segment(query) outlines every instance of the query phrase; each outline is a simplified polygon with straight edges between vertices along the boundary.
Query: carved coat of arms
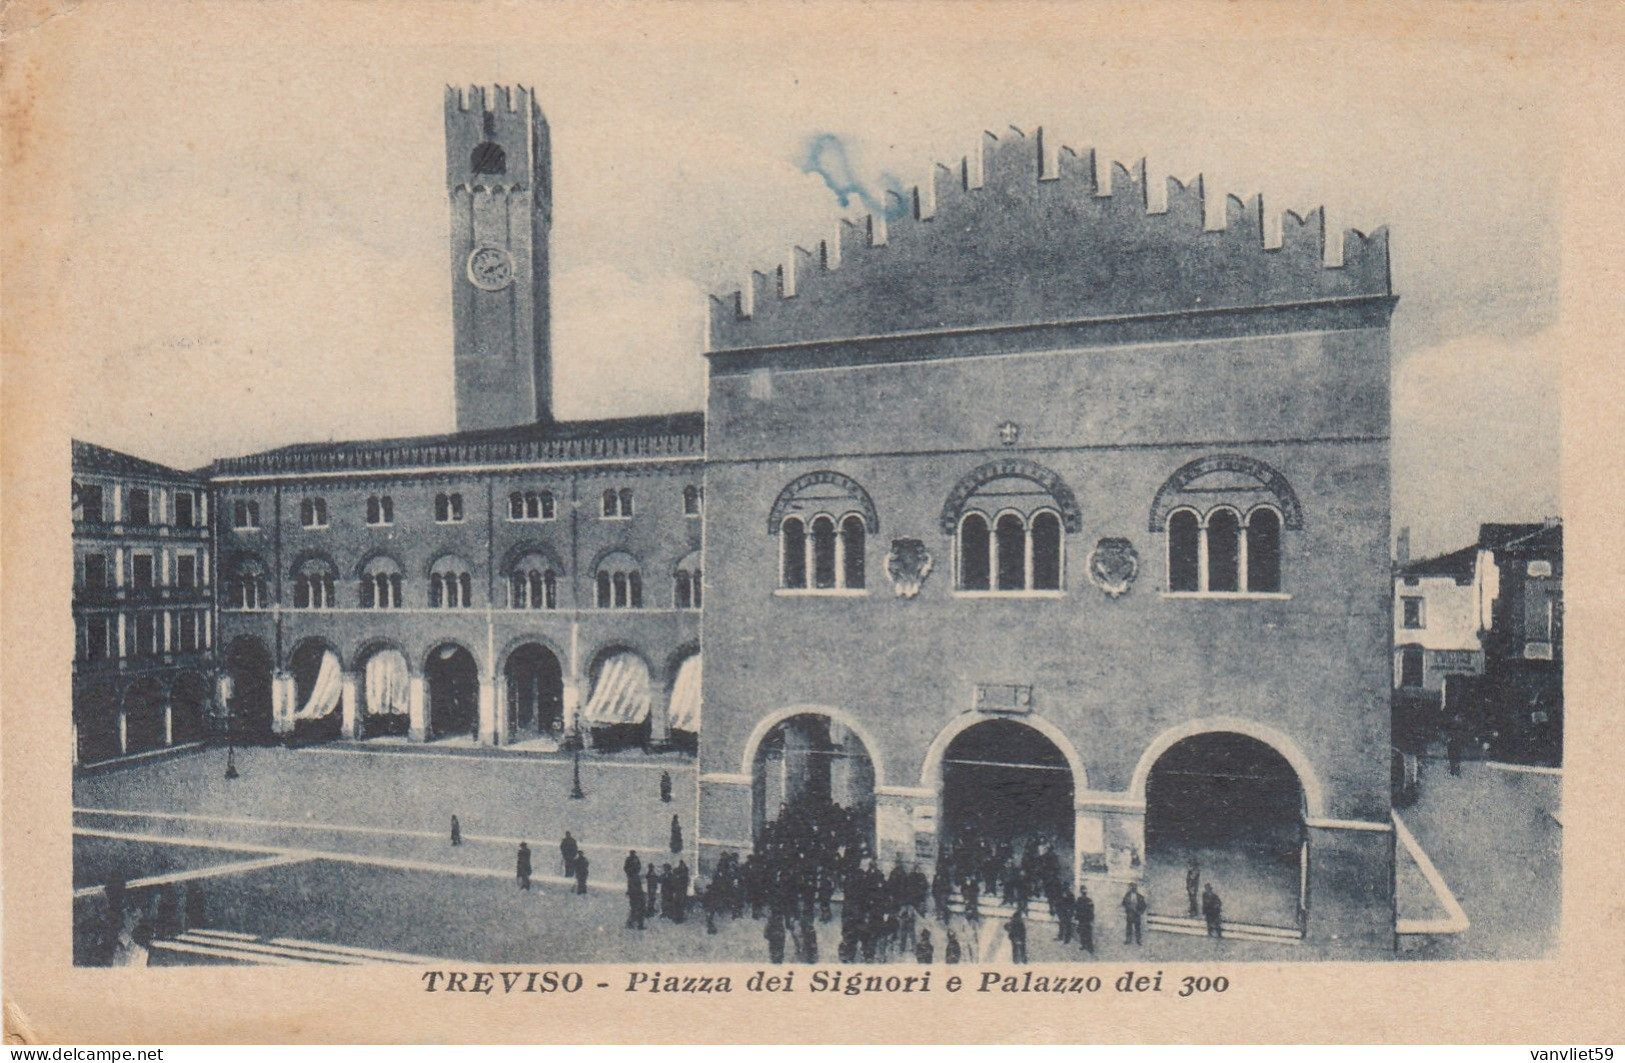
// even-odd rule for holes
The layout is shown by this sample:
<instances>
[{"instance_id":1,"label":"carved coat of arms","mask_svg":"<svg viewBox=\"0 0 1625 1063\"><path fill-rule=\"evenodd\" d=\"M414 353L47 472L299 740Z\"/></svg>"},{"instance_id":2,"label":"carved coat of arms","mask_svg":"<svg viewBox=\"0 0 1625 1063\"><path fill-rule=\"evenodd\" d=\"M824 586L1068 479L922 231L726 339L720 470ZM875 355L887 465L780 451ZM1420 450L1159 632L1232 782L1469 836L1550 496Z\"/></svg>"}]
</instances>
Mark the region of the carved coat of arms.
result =
<instances>
[{"instance_id":1,"label":"carved coat of arms","mask_svg":"<svg viewBox=\"0 0 1625 1063\"><path fill-rule=\"evenodd\" d=\"M886 569L897 597L912 599L918 594L924 581L932 569L933 560L922 540L910 538L901 538L892 540L891 548L886 560Z\"/></svg>"},{"instance_id":2,"label":"carved coat of arms","mask_svg":"<svg viewBox=\"0 0 1625 1063\"><path fill-rule=\"evenodd\" d=\"M1117 598L1127 592L1138 574L1139 562L1138 554L1129 540L1124 538L1102 538L1087 559L1087 568L1090 579L1111 598Z\"/></svg>"}]
</instances>

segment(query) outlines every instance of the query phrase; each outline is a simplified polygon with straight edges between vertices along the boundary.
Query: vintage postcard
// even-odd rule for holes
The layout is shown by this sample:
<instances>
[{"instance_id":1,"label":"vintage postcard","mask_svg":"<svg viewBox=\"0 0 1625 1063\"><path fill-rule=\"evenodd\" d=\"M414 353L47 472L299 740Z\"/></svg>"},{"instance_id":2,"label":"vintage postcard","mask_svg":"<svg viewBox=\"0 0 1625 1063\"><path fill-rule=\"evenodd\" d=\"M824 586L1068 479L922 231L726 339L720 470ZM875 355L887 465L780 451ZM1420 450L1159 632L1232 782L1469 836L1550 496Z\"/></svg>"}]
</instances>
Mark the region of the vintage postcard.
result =
<instances>
[{"instance_id":1,"label":"vintage postcard","mask_svg":"<svg viewBox=\"0 0 1625 1063\"><path fill-rule=\"evenodd\" d=\"M5 998L8 1036L23 1041L1295 1040L1619 1041L1618 750L1617 565L1585 551L1607 540L1618 403L1616 221L1621 20L1616 9L1518 5L520 4L34 3L5 10Z\"/></svg>"}]
</instances>

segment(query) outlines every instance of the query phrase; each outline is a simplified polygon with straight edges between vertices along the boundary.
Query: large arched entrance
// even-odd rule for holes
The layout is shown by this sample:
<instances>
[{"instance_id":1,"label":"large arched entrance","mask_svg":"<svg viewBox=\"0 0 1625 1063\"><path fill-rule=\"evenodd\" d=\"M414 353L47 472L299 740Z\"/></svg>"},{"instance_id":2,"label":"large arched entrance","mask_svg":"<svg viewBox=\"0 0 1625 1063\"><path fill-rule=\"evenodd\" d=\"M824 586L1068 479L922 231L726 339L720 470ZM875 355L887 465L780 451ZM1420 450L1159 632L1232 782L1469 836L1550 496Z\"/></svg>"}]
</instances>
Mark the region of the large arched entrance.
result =
<instances>
[{"instance_id":1,"label":"large arched entrance","mask_svg":"<svg viewBox=\"0 0 1625 1063\"><path fill-rule=\"evenodd\" d=\"M514 649L508 656L504 670L507 692L508 734L510 743L543 736L563 736L563 683L562 668L556 655L541 643L529 642Z\"/></svg>"},{"instance_id":2,"label":"large arched entrance","mask_svg":"<svg viewBox=\"0 0 1625 1063\"><path fill-rule=\"evenodd\" d=\"M397 647L385 643L364 648L357 654L356 667L359 679L357 721L359 738L409 735L411 675L406 655Z\"/></svg>"},{"instance_id":3,"label":"large arched entrance","mask_svg":"<svg viewBox=\"0 0 1625 1063\"><path fill-rule=\"evenodd\" d=\"M339 738L342 722L342 665L336 652L322 640L311 638L298 643L290 657L289 670L294 679L295 699L295 737L307 741Z\"/></svg>"},{"instance_id":4,"label":"large arched entrance","mask_svg":"<svg viewBox=\"0 0 1625 1063\"><path fill-rule=\"evenodd\" d=\"M1194 858L1201 885L1212 884L1221 897L1226 921L1301 928L1306 904L1307 843L1304 787L1289 761L1269 744L1248 735L1223 731L1198 734L1173 743L1152 765L1145 783L1146 892L1154 913L1190 917L1186 875Z\"/></svg>"},{"instance_id":5,"label":"large arched entrance","mask_svg":"<svg viewBox=\"0 0 1625 1063\"><path fill-rule=\"evenodd\" d=\"M165 743L165 723L164 716L165 694L162 684L155 678L136 679L125 691L123 701L126 740L125 749L126 753L136 753L161 748Z\"/></svg>"},{"instance_id":6,"label":"large arched entrance","mask_svg":"<svg viewBox=\"0 0 1625 1063\"><path fill-rule=\"evenodd\" d=\"M228 727L235 740L266 740L272 735L272 664L270 654L259 640L242 636L231 643L226 654L226 670L231 682L231 695L229 704Z\"/></svg>"},{"instance_id":7,"label":"large arched entrance","mask_svg":"<svg viewBox=\"0 0 1625 1063\"><path fill-rule=\"evenodd\" d=\"M1072 879L1075 813L1075 788L1072 768L1064 752L1040 730L1017 720L997 718L977 722L959 732L948 745L941 760L939 836L943 854L965 873L986 867L990 860L1004 866L1042 858L1065 885Z\"/></svg>"},{"instance_id":8,"label":"large arched entrance","mask_svg":"<svg viewBox=\"0 0 1625 1063\"><path fill-rule=\"evenodd\" d=\"M174 682L171 696L172 716L172 736L175 744L197 741L205 736L207 724L206 715L209 698L209 684L204 676L195 672L185 672L178 676Z\"/></svg>"},{"instance_id":9,"label":"large arched entrance","mask_svg":"<svg viewBox=\"0 0 1625 1063\"><path fill-rule=\"evenodd\" d=\"M429 739L476 736L479 713L479 692L478 669L473 655L466 649L454 643L445 643L430 651L427 658L425 672L429 716L428 723Z\"/></svg>"},{"instance_id":10,"label":"large arched entrance","mask_svg":"<svg viewBox=\"0 0 1625 1063\"><path fill-rule=\"evenodd\" d=\"M788 815L807 820L831 823L837 831L866 846L869 853L875 853L875 770L870 752L856 732L830 716L808 711L787 717L770 728L758 744L752 763L754 839L761 840L765 826Z\"/></svg>"},{"instance_id":11,"label":"large arched entrance","mask_svg":"<svg viewBox=\"0 0 1625 1063\"><path fill-rule=\"evenodd\" d=\"M118 699L116 690L109 684L98 684L87 689L75 699L75 714L78 743L78 755L80 763L91 763L120 755L118 720Z\"/></svg>"}]
</instances>

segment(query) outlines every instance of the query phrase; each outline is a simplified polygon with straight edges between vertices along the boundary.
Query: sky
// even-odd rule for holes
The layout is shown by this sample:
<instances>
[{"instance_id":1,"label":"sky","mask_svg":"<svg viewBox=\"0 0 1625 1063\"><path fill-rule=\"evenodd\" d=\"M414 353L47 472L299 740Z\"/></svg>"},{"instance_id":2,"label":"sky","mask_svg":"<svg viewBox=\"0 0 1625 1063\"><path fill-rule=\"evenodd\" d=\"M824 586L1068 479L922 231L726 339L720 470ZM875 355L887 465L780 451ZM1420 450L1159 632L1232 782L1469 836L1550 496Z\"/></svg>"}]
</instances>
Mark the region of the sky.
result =
<instances>
[{"instance_id":1,"label":"sky","mask_svg":"<svg viewBox=\"0 0 1625 1063\"><path fill-rule=\"evenodd\" d=\"M1215 7L1164 5L1180 17L1126 27L1110 5L1020 9L970 25L977 8L746 6L574 7L424 4L410 23L372 5L287 6L104 6L65 17L75 59L38 96L65 224L42 247L36 282L59 308L54 351L75 373L74 435L182 467L300 440L406 435L454 428L442 94L444 84L532 84L551 122L554 151L554 399L559 417L584 417L702 408L706 298L834 232L838 218L864 213L802 164L819 138L838 138L859 181L915 183L1010 124L1127 164L1146 156L1153 188L1201 173L1215 213L1225 193L1264 193L1267 218L1325 205L1329 230L1390 228L1394 287L1394 527L1410 526L1417 555L1469 543L1479 521L1535 519L1558 512L1558 309L1561 161L1554 145L1555 106L1536 63L1493 40L1480 47L1390 27L1295 26L1281 16L1238 42Z\"/></svg>"}]
</instances>

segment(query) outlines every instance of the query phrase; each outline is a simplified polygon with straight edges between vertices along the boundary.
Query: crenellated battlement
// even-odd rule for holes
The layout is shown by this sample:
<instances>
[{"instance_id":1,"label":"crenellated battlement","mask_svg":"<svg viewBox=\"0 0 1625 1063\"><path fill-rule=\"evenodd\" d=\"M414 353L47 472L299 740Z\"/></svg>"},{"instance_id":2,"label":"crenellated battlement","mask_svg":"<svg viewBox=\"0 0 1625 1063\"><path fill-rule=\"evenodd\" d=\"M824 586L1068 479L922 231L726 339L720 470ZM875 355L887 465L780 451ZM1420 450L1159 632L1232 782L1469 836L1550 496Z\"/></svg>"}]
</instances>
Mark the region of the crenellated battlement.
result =
<instances>
[{"instance_id":1,"label":"crenellated battlement","mask_svg":"<svg viewBox=\"0 0 1625 1063\"><path fill-rule=\"evenodd\" d=\"M882 212L839 222L833 239L793 250L787 263L769 272L755 271L745 289L711 298L710 349L720 351L907 333L1305 304L1390 295L1387 230L1346 232L1341 264L1326 265L1325 209L1283 212L1279 245L1265 243L1262 196L1226 196L1223 228L1208 229L1204 178L1166 178L1166 205L1152 211L1145 160L1110 163L1107 186L1099 181L1095 151L1061 146L1048 153L1042 129L1030 136L1014 126L1005 134L984 133L977 154L934 167L928 186L888 194Z\"/></svg>"}]
</instances>

